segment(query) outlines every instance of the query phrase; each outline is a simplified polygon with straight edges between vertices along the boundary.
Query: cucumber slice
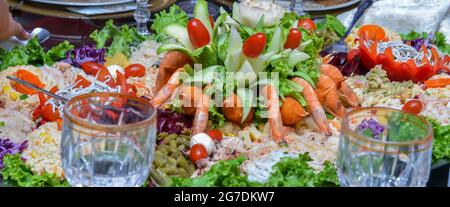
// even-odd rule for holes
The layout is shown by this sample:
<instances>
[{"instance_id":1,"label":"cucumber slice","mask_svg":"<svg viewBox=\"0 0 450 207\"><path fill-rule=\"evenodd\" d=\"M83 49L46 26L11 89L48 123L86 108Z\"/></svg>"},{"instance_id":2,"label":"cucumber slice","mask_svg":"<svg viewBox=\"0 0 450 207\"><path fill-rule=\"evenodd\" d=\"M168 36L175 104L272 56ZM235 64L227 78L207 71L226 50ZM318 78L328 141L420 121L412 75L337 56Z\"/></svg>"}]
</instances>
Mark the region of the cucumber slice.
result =
<instances>
[{"instance_id":1,"label":"cucumber slice","mask_svg":"<svg viewBox=\"0 0 450 207\"><path fill-rule=\"evenodd\" d=\"M250 85L255 82L256 82L257 78L257 74L254 71L250 63L246 60L245 59L238 73L236 73L236 78L238 86L238 88L248 86L246 85Z\"/></svg>"},{"instance_id":2,"label":"cucumber slice","mask_svg":"<svg viewBox=\"0 0 450 207\"><path fill-rule=\"evenodd\" d=\"M243 45L241 36L240 35L238 31L233 27L232 26L230 33L230 39L229 48L228 52L232 53L237 51L237 50L241 49Z\"/></svg>"},{"instance_id":3,"label":"cucumber slice","mask_svg":"<svg viewBox=\"0 0 450 207\"><path fill-rule=\"evenodd\" d=\"M157 49L157 53L158 55L164 52L169 51L178 51L183 53L192 58L193 58L192 53L192 51L188 49L187 48L180 45L174 44L166 44L161 46Z\"/></svg>"},{"instance_id":4,"label":"cucumber slice","mask_svg":"<svg viewBox=\"0 0 450 207\"><path fill-rule=\"evenodd\" d=\"M194 18L196 18L200 20L204 25L207 29L209 33L210 37L212 37L212 34L213 30L210 23L209 16L208 5L206 1L204 0L198 0L194 8Z\"/></svg>"},{"instance_id":5,"label":"cucumber slice","mask_svg":"<svg viewBox=\"0 0 450 207\"><path fill-rule=\"evenodd\" d=\"M297 50L292 50L289 55L288 63L290 67L294 67L300 62L306 60L311 57L309 55L303 52L301 52Z\"/></svg>"},{"instance_id":6,"label":"cucumber slice","mask_svg":"<svg viewBox=\"0 0 450 207\"><path fill-rule=\"evenodd\" d=\"M169 24L169 25L163 28L163 33L164 33L174 38L179 42L185 47L190 50L193 50L194 48L191 43L189 37L187 30L187 28L181 25L174 23L173 24Z\"/></svg>"},{"instance_id":7,"label":"cucumber slice","mask_svg":"<svg viewBox=\"0 0 450 207\"><path fill-rule=\"evenodd\" d=\"M239 5L238 2L234 2L232 8L232 15L233 19L238 20L236 21L241 22L240 17Z\"/></svg>"},{"instance_id":8,"label":"cucumber slice","mask_svg":"<svg viewBox=\"0 0 450 207\"><path fill-rule=\"evenodd\" d=\"M298 48L299 51L302 51L313 41L311 40L312 39L308 40L300 44L300 46Z\"/></svg>"},{"instance_id":9,"label":"cucumber slice","mask_svg":"<svg viewBox=\"0 0 450 207\"><path fill-rule=\"evenodd\" d=\"M237 94L238 96L241 100L243 108L243 113L241 121L242 124L245 121L249 114L251 109L253 106L254 98L253 91L247 88L238 88L237 90Z\"/></svg>"},{"instance_id":10,"label":"cucumber slice","mask_svg":"<svg viewBox=\"0 0 450 207\"><path fill-rule=\"evenodd\" d=\"M282 50L283 46L283 37L282 29L279 27L277 27L274 32L273 36L267 51L270 52L277 53Z\"/></svg>"},{"instance_id":11,"label":"cucumber slice","mask_svg":"<svg viewBox=\"0 0 450 207\"><path fill-rule=\"evenodd\" d=\"M227 52L228 52L225 62L225 65L228 71L233 72L239 71L238 70L241 65L244 58L242 51L242 40L238 31L233 27L232 26L230 33L229 47Z\"/></svg>"},{"instance_id":12,"label":"cucumber slice","mask_svg":"<svg viewBox=\"0 0 450 207\"><path fill-rule=\"evenodd\" d=\"M247 59L252 66L255 73L258 73L263 72L266 67L267 67L269 58L273 55L273 52L270 52L259 56L255 58L247 58Z\"/></svg>"}]
</instances>

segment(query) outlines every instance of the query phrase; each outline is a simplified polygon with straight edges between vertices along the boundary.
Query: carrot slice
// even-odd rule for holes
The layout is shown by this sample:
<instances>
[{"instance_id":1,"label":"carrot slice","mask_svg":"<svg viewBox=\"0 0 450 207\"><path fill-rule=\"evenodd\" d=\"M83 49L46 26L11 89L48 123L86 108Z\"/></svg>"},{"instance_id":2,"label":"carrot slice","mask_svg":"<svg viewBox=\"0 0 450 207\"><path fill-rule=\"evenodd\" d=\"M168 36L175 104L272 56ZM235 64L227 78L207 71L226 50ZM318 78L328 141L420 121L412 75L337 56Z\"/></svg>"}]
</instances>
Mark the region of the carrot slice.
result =
<instances>
[{"instance_id":1,"label":"carrot slice","mask_svg":"<svg viewBox=\"0 0 450 207\"><path fill-rule=\"evenodd\" d=\"M428 88L436 88L447 87L445 86L450 85L450 78L442 78L438 79L428 80L424 82L427 89Z\"/></svg>"}]
</instances>

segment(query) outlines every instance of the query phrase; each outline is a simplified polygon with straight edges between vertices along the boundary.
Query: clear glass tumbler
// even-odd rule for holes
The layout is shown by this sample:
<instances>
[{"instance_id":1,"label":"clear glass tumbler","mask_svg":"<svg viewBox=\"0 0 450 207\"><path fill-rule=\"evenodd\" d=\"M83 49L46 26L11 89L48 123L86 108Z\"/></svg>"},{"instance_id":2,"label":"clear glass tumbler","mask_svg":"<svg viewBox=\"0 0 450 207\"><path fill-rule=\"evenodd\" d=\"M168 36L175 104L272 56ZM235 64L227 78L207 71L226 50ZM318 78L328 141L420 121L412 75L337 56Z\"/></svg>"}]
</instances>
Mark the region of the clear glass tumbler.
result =
<instances>
[{"instance_id":1,"label":"clear glass tumbler","mask_svg":"<svg viewBox=\"0 0 450 207\"><path fill-rule=\"evenodd\" d=\"M152 163L156 139L156 112L147 100L129 95L106 93L92 93L75 97L66 104L64 111L63 126L61 146L62 165L67 179L72 186L119 187L127 187L142 186L148 176Z\"/></svg>"},{"instance_id":2,"label":"clear glass tumbler","mask_svg":"<svg viewBox=\"0 0 450 207\"><path fill-rule=\"evenodd\" d=\"M339 143L336 165L341 186L376 187L413 187L425 186L429 178L431 167L433 132L430 124L421 117L408 113L399 110L379 107L357 109L347 113L343 120L341 137Z\"/></svg>"}]
</instances>

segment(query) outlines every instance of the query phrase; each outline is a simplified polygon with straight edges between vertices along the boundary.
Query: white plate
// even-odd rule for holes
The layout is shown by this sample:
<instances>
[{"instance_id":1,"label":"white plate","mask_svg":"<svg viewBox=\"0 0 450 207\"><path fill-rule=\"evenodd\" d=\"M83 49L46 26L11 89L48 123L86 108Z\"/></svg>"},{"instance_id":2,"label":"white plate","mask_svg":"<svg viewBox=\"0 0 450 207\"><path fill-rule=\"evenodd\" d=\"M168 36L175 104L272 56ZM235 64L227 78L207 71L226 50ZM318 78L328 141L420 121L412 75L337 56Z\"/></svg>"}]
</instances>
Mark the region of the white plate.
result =
<instances>
[{"instance_id":1,"label":"white plate","mask_svg":"<svg viewBox=\"0 0 450 207\"><path fill-rule=\"evenodd\" d=\"M312 0L304 0L303 2L304 8L304 10L308 12L312 11L315 12L332 10L339 9L351 6L355 4L360 2L360 0L351 0L347 2L345 2L341 4L331 6L327 6L316 3Z\"/></svg>"},{"instance_id":2,"label":"white plate","mask_svg":"<svg viewBox=\"0 0 450 207\"><path fill-rule=\"evenodd\" d=\"M133 0L81 0L55 0L29 0L29 1L41 3L57 5L72 6L101 6L117 4L121 4L135 1Z\"/></svg>"}]
</instances>

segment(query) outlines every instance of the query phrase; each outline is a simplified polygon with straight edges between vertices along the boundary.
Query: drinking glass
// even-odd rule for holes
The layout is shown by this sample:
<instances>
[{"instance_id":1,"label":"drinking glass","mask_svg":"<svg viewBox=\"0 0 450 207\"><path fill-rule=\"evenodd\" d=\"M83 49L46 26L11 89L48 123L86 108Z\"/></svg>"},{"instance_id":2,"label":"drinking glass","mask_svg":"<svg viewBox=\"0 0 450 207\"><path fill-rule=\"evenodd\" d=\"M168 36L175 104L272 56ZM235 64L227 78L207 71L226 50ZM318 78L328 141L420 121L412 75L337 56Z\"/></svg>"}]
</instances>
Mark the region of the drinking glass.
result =
<instances>
[{"instance_id":1,"label":"drinking glass","mask_svg":"<svg viewBox=\"0 0 450 207\"><path fill-rule=\"evenodd\" d=\"M347 113L343 120L341 137L340 138L336 163L339 179L342 186L379 187L399 187L426 186L429 177L431 166L433 132L429 122L420 117L400 110L378 107L357 109ZM362 122L370 120L372 124L367 124L368 122L363 126ZM374 120L378 125L373 125ZM375 133L372 129L379 131Z\"/></svg>"},{"instance_id":2,"label":"drinking glass","mask_svg":"<svg viewBox=\"0 0 450 207\"><path fill-rule=\"evenodd\" d=\"M143 35L149 35L150 33L147 27L147 23L149 20L151 16L151 14L148 8L148 0L136 0L137 5L136 9L134 13L134 18L136 22L136 25L138 34Z\"/></svg>"},{"instance_id":3,"label":"drinking glass","mask_svg":"<svg viewBox=\"0 0 450 207\"><path fill-rule=\"evenodd\" d=\"M70 100L66 105L64 110L61 149L62 165L68 182L73 186L117 187L121 186L125 187L142 186L148 176L152 163L155 145L156 129L156 112L146 99L122 94L104 93L91 93L78 96Z\"/></svg>"}]
</instances>

